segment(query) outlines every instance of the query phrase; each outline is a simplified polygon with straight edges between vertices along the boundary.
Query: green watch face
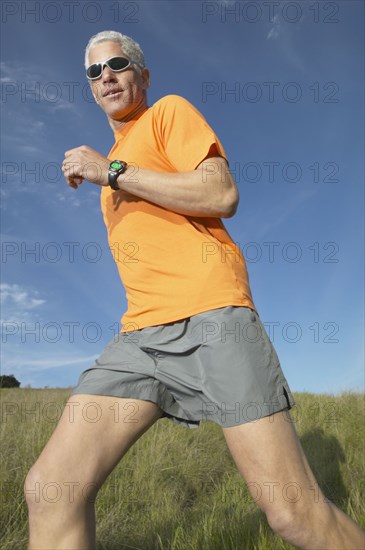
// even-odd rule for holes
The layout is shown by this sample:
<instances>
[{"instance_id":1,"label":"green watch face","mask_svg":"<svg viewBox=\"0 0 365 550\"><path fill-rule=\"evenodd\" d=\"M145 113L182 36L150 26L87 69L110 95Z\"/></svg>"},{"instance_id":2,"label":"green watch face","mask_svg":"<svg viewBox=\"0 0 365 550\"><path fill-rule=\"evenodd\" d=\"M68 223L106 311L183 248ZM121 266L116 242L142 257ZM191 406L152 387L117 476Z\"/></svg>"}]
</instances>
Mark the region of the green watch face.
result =
<instances>
[{"instance_id":1,"label":"green watch face","mask_svg":"<svg viewBox=\"0 0 365 550\"><path fill-rule=\"evenodd\" d=\"M121 168L122 168L122 164L118 162L112 162L110 166L112 168L117 170Z\"/></svg>"}]
</instances>

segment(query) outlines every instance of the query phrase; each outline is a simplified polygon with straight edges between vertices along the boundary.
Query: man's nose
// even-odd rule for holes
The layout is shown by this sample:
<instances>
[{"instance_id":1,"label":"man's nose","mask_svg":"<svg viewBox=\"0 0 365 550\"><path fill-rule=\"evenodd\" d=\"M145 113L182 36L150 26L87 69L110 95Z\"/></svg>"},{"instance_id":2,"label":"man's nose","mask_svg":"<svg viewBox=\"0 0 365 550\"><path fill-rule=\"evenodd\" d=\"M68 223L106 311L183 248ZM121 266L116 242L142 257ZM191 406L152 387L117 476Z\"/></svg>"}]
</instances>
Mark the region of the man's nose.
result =
<instances>
[{"instance_id":1,"label":"man's nose","mask_svg":"<svg viewBox=\"0 0 365 550\"><path fill-rule=\"evenodd\" d=\"M102 72L102 78L103 82L107 82L111 80L114 80L115 82L116 78L115 73L106 65L104 65Z\"/></svg>"}]
</instances>

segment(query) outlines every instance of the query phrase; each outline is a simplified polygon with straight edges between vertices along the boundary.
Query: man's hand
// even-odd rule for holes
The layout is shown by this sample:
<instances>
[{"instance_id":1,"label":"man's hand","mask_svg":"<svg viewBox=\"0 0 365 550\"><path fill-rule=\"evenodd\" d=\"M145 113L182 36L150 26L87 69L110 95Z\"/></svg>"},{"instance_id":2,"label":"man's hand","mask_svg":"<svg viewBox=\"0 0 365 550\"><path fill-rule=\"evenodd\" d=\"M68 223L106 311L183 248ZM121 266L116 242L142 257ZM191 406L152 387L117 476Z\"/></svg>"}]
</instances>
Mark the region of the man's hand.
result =
<instances>
[{"instance_id":1,"label":"man's hand","mask_svg":"<svg viewBox=\"0 0 365 550\"><path fill-rule=\"evenodd\" d=\"M88 146L83 145L65 152L65 158L62 165L62 170L68 185L76 190L85 179L98 185L104 186L108 186L108 171L110 160L100 154Z\"/></svg>"}]
</instances>

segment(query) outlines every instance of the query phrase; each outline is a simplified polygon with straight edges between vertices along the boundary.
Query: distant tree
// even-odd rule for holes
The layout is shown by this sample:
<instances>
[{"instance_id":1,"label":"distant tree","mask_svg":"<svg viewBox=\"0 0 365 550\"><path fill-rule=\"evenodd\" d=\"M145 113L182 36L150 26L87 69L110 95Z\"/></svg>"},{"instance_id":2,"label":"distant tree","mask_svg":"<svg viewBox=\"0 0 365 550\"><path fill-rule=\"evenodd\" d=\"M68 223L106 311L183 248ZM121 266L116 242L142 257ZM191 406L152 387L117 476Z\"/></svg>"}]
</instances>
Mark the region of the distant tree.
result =
<instances>
[{"instance_id":1,"label":"distant tree","mask_svg":"<svg viewBox=\"0 0 365 550\"><path fill-rule=\"evenodd\" d=\"M18 387L20 386L20 382L11 374L12 375L0 375L0 388L11 388Z\"/></svg>"}]
</instances>

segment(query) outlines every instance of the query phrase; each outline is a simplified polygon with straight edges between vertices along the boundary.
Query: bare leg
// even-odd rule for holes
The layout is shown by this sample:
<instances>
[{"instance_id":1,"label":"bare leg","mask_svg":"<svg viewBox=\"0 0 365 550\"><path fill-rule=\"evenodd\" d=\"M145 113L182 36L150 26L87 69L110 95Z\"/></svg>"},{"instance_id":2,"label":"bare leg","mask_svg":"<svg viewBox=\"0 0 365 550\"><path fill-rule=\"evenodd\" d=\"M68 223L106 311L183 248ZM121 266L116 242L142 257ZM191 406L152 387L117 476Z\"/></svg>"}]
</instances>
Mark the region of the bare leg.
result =
<instances>
[{"instance_id":1,"label":"bare leg","mask_svg":"<svg viewBox=\"0 0 365 550\"><path fill-rule=\"evenodd\" d=\"M365 534L355 522L332 503L327 502L317 483L306 458L294 427L289 411L283 411L243 425L222 429L229 449L240 473L247 483L252 496L259 506L266 514L270 526L285 540L301 549L320 550L365 550Z\"/></svg>"},{"instance_id":2,"label":"bare leg","mask_svg":"<svg viewBox=\"0 0 365 550\"><path fill-rule=\"evenodd\" d=\"M59 550L94 550L96 546L94 502L98 491L111 472L132 445L161 416L162 411L158 405L149 401L93 395L79 394L71 396L53 433L39 457L28 473L24 485L25 495L29 512L29 541L28 550L36 549Z\"/></svg>"}]
</instances>

